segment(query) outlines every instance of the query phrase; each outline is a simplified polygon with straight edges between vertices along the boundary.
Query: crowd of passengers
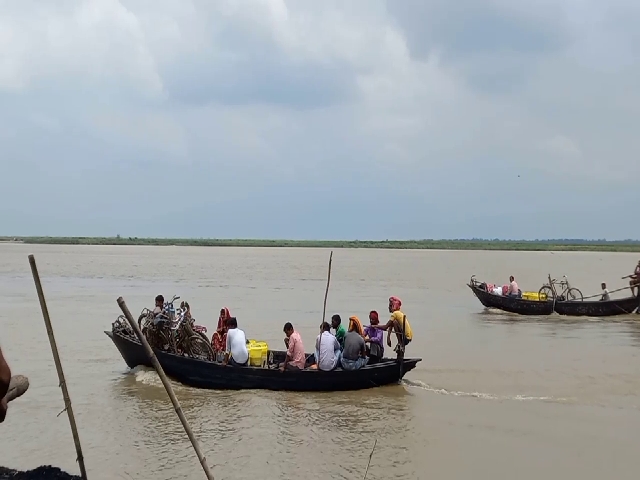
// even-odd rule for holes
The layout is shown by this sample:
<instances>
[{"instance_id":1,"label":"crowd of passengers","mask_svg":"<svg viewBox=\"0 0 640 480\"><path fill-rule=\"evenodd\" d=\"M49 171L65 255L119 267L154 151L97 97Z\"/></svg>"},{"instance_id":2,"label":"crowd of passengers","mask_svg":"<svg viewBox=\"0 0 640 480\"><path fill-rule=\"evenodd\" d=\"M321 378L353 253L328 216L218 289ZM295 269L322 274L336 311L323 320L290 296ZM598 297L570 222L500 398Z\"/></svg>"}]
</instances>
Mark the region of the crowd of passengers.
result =
<instances>
[{"instance_id":1,"label":"crowd of passengers","mask_svg":"<svg viewBox=\"0 0 640 480\"><path fill-rule=\"evenodd\" d=\"M387 346L392 347L391 338L394 333L398 340L397 351L410 343L412 339L412 331L406 316L401 309L402 304L400 298L390 296L389 303L390 317L386 324L380 324L378 313L372 310L369 315L369 325L364 327L357 316L350 316L346 330L339 314L332 316L331 323L324 322L315 342L315 362L308 368L328 371L340 368L347 370L356 370L378 362L384 357L383 331L387 332ZM216 355L222 356L222 364L237 366L247 366L249 358L246 335L243 330L239 329L237 319L231 316L228 308L222 308L216 330L212 337L212 347ZM308 364L302 339L291 323L287 322L284 326L286 353L285 361L279 366L281 370L293 371L305 369Z\"/></svg>"}]
</instances>

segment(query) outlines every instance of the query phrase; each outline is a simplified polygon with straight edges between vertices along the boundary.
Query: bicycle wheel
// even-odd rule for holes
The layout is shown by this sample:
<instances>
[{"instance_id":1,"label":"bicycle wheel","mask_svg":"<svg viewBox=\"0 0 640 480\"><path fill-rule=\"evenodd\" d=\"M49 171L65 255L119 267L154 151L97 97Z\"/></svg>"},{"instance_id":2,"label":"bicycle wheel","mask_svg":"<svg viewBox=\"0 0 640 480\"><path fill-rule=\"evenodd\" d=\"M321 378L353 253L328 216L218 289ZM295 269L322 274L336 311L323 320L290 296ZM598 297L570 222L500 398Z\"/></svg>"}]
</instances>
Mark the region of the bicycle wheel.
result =
<instances>
[{"instance_id":1,"label":"bicycle wheel","mask_svg":"<svg viewBox=\"0 0 640 480\"><path fill-rule=\"evenodd\" d=\"M553 290L550 286L546 285L545 285L538 291L540 299L541 300L546 297L546 300L553 300L554 298L554 294Z\"/></svg>"},{"instance_id":2,"label":"bicycle wheel","mask_svg":"<svg viewBox=\"0 0 640 480\"><path fill-rule=\"evenodd\" d=\"M201 335L194 335L189 338L187 342L188 350L189 355L194 358L202 360L212 361L214 356L213 350L210 344L207 340L203 339Z\"/></svg>"},{"instance_id":3,"label":"bicycle wheel","mask_svg":"<svg viewBox=\"0 0 640 480\"><path fill-rule=\"evenodd\" d=\"M575 288L571 288L567 291L566 295L568 300L571 301L583 301L583 295L579 289Z\"/></svg>"}]
</instances>

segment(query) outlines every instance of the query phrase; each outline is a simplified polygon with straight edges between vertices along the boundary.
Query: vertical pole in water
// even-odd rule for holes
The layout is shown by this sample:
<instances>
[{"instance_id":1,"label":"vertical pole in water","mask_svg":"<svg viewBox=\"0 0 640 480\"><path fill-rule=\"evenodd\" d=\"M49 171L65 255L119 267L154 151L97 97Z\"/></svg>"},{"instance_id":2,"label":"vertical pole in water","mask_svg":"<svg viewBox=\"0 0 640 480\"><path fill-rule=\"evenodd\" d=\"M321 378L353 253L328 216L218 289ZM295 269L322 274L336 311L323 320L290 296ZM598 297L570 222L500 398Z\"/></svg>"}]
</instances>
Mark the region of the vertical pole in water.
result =
<instances>
[{"instance_id":1,"label":"vertical pole in water","mask_svg":"<svg viewBox=\"0 0 640 480\"><path fill-rule=\"evenodd\" d=\"M326 307L330 283L332 264L332 259L333 251L331 251L330 256L328 267L328 273L324 299L323 310L322 322L320 328L320 335L318 343L318 358L321 350L322 337L323 333L322 327L325 321L326 315ZM318 363L317 367L319 371L319 357L316 363Z\"/></svg>"},{"instance_id":2,"label":"vertical pole in water","mask_svg":"<svg viewBox=\"0 0 640 480\"><path fill-rule=\"evenodd\" d=\"M399 363L399 383L402 379L403 375L403 369L404 355L406 340L406 314L403 317L402 329L401 342L400 348L398 350L397 359Z\"/></svg>"},{"instance_id":3,"label":"vertical pole in water","mask_svg":"<svg viewBox=\"0 0 640 480\"><path fill-rule=\"evenodd\" d=\"M77 454L77 459L81 474L82 479L86 480L87 476L77 428L67 387L53 331L48 310L34 256L31 253L28 257L37 292L54 360L59 380L59 385L62 390L65 406L68 416Z\"/></svg>"},{"instance_id":4,"label":"vertical pole in water","mask_svg":"<svg viewBox=\"0 0 640 480\"><path fill-rule=\"evenodd\" d=\"M157 358L144 335L142 333L139 327L128 308L123 298L119 297L117 301L118 304L141 343L147 355L152 363L166 390L170 398L176 412L190 440L208 480L215 480L200 449L199 444L192 431L185 417L180 404Z\"/></svg>"}]
</instances>

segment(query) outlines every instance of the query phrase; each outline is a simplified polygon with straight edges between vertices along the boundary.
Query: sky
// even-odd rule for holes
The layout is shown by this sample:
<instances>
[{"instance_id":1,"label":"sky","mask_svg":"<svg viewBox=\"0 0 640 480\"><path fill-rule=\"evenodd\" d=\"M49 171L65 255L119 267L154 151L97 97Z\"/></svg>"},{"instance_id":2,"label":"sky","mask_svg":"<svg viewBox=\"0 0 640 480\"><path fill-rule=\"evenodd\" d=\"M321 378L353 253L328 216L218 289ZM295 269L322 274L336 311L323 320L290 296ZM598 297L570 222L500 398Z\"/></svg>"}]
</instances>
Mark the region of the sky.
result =
<instances>
[{"instance_id":1,"label":"sky","mask_svg":"<svg viewBox=\"0 0 640 480\"><path fill-rule=\"evenodd\" d=\"M333 239L503 238L508 239L565 238L640 239L638 207L640 200L640 29L640 2L629 0L455 0L288 0L58 0L54 2L0 0L0 168L4 179L0 207L0 235L102 236Z\"/></svg>"}]
</instances>

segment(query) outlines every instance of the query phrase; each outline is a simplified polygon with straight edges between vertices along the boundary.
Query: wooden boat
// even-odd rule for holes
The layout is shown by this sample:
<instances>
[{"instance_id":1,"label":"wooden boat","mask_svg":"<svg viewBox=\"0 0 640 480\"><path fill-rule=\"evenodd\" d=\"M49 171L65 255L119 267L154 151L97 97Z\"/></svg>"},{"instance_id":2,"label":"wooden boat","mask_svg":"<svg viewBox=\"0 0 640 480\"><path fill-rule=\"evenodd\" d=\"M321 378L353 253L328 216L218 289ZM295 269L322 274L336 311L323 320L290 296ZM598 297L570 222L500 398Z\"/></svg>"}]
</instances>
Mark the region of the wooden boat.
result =
<instances>
[{"instance_id":1,"label":"wooden boat","mask_svg":"<svg viewBox=\"0 0 640 480\"><path fill-rule=\"evenodd\" d=\"M154 351L161 365L168 376L186 385L198 388L235 390L244 389L261 389L283 391L337 391L358 390L398 383L406 373L415 368L421 358L405 358L401 363L394 359L384 359L376 364L367 366L355 371L348 371L340 369L328 372L315 370L290 371L282 372L275 366L284 360L285 352L279 351L270 351L270 368L224 366L218 363L183 356L157 350ZM151 367L151 363L138 340L119 332L105 331L106 335L110 337L120 352L126 364L131 368L141 365Z\"/></svg>"},{"instance_id":2,"label":"wooden boat","mask_svg":"<svg viewBox=\"0 0 640 480\"><path fill-rule=\"evenodd\" d=\"M545 301L529 300L506 296L495 295L480 287L482 284L477 282L473 276L467 285L482 304L488 308L493 308L512 313L529 316L548 315L552 314L554 310L553 301Z\"/></svg>"},{"instance_id":3,"label":"wooden boat","mask_svg":"<svg viewBox=\"0 0 640 480\"><path fill-rule=\"evenodd\" d=\"M561 315L572 316L605 317L632 314L639 306L640 298L636 296L619 299L614 299L606 301L556 301L554 308L555 312Z\"/></svg>"}]
</instances>

